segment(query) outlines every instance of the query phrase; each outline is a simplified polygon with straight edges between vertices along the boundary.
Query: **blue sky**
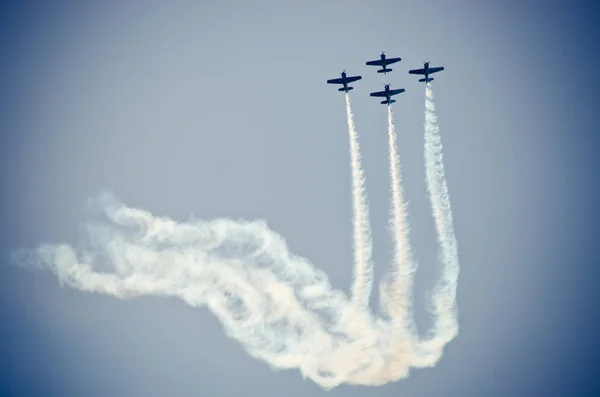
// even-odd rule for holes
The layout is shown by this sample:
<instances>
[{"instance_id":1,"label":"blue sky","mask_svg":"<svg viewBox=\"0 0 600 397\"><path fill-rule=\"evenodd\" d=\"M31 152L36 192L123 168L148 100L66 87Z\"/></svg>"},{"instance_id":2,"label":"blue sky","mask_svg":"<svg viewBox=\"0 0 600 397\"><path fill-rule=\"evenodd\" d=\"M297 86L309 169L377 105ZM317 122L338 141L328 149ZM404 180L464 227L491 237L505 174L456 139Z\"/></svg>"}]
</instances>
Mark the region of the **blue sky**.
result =
<instances>
[{"instance_id":1,"label":"blue sky","mask_svg":"<svg viewBox=\"0 0 600 397\"><path fill-rule=\"evenodd\" d=\"M149 297L124 301L62 288L50 273L34 273L8 265L11 251L45 242L78 242L85 201L108 188L127 204L184 221L192 213L204 219L224 217L267 220L270 227L285 237L292 252L307 257L328 274L334 287L347 290L352 275L350 178L343 95L324 82L342 70L363 75L352 94L370 201L377 278L387 270L392 245L386 227L389 205L385 108L367 95L387 83L407 89L394 105L414 249L420 264L415 295L418 327L428 326L424 297L436 274L437 246L425 191L422 149L423 87L405 72L427 60L446 67L434 84L461 263L458 298L461 332L434 369L415 370L407 380L373 389L342 387L327 393L339 395L507 395L595 395L599 388L593 369L597 354L596 235L597 169L597 74L598 8L591 2L378 2L234 2L215 4L200 2L60 2L30 2L3 3L0 16L0 44L4 61L0 66L1 197L0 272L0 388L4 395L232 395L317 395L326 393L294 371L272 372L265 363L250 358L207 310L194 310L178 300ZM363 63L382 52L404 58L390 75L381 76Z\"/></svg>"}]
</instances>

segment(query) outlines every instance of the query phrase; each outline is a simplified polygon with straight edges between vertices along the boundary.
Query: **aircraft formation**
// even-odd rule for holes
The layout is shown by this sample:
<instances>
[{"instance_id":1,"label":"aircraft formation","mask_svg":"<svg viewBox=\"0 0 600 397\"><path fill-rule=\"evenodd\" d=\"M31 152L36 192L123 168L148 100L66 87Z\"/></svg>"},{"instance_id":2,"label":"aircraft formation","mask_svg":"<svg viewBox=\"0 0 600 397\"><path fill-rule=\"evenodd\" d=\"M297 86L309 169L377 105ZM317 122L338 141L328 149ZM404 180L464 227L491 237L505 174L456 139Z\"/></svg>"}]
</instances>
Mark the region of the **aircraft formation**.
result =
<instances>
[{"instance_id":1,"label":"aircraft formation","mask_svg":"<svg viewBox=\"0 0 600 397\"><path fill-rule=\"evenodd\" d=\"M366 62L366 66L378 66L382 68L376 72L386 74L393 70L387 66L401 61L401 57L391 58L387 58L385 52L381 52L380 59ZM443 66L439 67L430 67L430 62L424 62L424 68L409 70L409 74L423 75L424 77L418 80L420 82L424 82L427 84L435 79L429 75L445 70ZM347 92L353 89L349 84L362 79L362 76L347 76L345 69L341 74L341 78L327 80L327 84L342 84L343 86L337 90L339 91ZM370 96L375 97L383 97L387 98L380 104L392 105L390 104L397 102L390 97L405 92L405 88L393 89L390 88L390 84L386 84L383 91L370 93Z\"/></svg>"}]
</instances>

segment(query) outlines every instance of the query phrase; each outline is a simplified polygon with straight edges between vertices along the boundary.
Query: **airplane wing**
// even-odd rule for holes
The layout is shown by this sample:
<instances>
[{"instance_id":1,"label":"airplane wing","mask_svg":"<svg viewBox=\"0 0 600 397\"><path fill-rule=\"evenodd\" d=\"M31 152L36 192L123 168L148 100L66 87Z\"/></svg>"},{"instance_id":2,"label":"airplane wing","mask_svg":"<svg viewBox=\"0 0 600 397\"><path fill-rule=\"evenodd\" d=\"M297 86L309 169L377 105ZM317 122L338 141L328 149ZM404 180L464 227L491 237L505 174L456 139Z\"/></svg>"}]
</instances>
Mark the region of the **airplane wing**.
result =
<instances>
[{"instance_id":1,"label":"airplane wing","mask_svg":"<svg viewBox=\"0 0 600 397\"><path fill-rule=\"evenodd\" d=\"M346 78L346 82L349 83L362 79L362 76L351 76Z\"/></svg>"},{"instance_id":2,"label":"airplane wing","mask_svg":"<svg viewBox=\"0 0 600 397\"><path fill-rule=\"evenodd\" d=\"M373 66L383 66L383 62L380 60L373 60L375 61L370 61L366 62L366 65Z\"/></svg>"},{"instance_id":3,"label":"airplane wing","mask_svg":"<svg viewBox=\"0 0 600 397\"><path fill-rule=\"evenodd\" d=\"M409 74L417 74L424 75L425 73L425 69L413 69L415 70L411 70L410 69ZM431 71L431 68L430 69Z\"/></svg>"},{"instance_id":4,"label":"airplane wing","mask_svg":"<svg viewBox=\"0 0 600 397\"><path fill-rule=\"evenodd\" d=\"M335 78L337 79L333 79L327 80L328 85L329 84L344 84L344 80L341 78ZM349 80L348 78L347 81Z\"/></svg>"},{"instance_id":5,"label":"airplane wing","mask_svg":"<svg viewBox=\"0 0 600 397\"><path fill-rule=\"evenodd\" d=\"M389 92L390 96L392 96L405 92L405 89L396 89L394 90L390 90Z\"/></svg>"},{"instance_id":6,"label":"airplane wing","mask_svg":"<svg viewBox=\"0 0 600 397\"><path fill-rule=\"evenodd\" d=\"M386 97L386 93L385 91L382 91L378 92L374 92L370 94L370 96L375 97Z\"/></svg>"},{"instance_id":7,"label":"airplane wing","mask_svg":"<svg viewBox=\"0 0 600 397\"><path fill-rule=\"evenodd\" d=\"M387 58L386 60L386 64L391 64L401 61L401 58L397 57L399 58Z\"/></svg>"},{"instance_id":8,"label":"airplane wing","mask_svg":"<svg viewBox=\"0 0 600 397\"><path fill-rule=\"evenodd\" d=\"M432 74L437 72L445 70L444 69L444 67L436 67L432 68L429 68L429 74Z\"/></svg>"}]
</instances>

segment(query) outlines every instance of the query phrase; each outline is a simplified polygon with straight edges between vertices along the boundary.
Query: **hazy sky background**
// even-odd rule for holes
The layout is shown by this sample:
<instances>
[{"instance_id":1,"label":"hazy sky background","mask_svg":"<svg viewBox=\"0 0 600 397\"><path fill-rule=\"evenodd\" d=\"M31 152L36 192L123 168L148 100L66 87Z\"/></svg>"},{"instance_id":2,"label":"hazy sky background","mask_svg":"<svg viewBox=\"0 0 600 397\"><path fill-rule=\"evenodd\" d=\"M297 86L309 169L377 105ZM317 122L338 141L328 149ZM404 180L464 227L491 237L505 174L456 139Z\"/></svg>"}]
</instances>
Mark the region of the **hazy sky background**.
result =
<instances>
[{"instance_id":1,"label":"hazy sky background","mask_svg":"<svg viewBox=\"0 0 600 397\"><path fill-rule=\"evenodd\" d=\"M105 1L4 2L0 9L0 136L0 222L0 395L57 396L322 396L483 396L592 396L600 392L595 365L598 355L597 233L598 125L598 8L592 2L440 1L263 1L211 2ZM265 363L251 358L237 342L224 336L220 323L206 310L192 309L179 300L150 297L126 301L62 288L51 273L34 273L8 265L11 251L45 242L78 242L85 201L107 188L128 205L184 221L192 214L205 219L224 217L263 219L287 240L293 253L306 257L329 274L333 286L347 290L352 277L350 171L344 97L324 81L338 76L342 69L362 76L351 95L361 145L371 212L377 277L387 270L391 257L391 239L386 228L389 211L386 108L367 95L387 83L407 89L394 106L415 256L419 263L415 297L418 325L423 331L430 322L422 306L438 271L436 238L425 189L423 152L424 86L406 71L422 66L424 59L445 67L433 83L438 111L461 264L458 295L460 331L435 369L414 370L408 380L377 388L341 387L327 393L295 371L273 372ZM404 58L384 77L364 64L382 52Z\"/></svg>"}]
</instances>

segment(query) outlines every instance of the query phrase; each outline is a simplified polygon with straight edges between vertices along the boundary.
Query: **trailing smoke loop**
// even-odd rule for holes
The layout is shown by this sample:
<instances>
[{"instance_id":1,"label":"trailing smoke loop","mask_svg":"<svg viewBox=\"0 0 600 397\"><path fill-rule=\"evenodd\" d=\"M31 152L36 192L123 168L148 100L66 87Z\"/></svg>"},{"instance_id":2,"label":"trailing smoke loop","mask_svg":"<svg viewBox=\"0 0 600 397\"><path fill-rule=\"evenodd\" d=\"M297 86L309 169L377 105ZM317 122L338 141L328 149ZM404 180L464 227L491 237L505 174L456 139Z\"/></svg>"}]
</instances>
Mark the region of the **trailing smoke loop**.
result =
<instances>
[{"instance_id":1,"label":"trailing smoke loop","mask_svg":"<svg viewBox=\"0 0 600 397\"><path fill-rule=\"evenodd\" d=\"M410 367L426 367L435 365L442 355L444 346L458 334L456 292L459 269L457 246L452 227L452 217L442 161L442 148L431 88L427 83L425 118L425 158L427 185L440 246L443 272L431 298L430 310L435 322L425 339L419 336L414 325L412 303L412 288L415 269L412 259L392 110L388 106L390 175L392 197L390 222L392 227L395 252L389 277L381 283L382 315L371 314L368 304L373 282L370 223L358 141L349 97L346 93L352 175L354 275L350 296L332 288L326 275L307 259L290 253L285 240L262 221L236 221L229 219L176 221L127 206L106 193L92 201L83 243L76 248L65 244L44 244L33 250L21 250L14 254L16 264L51 270L64 285L84 291L105 294L122 299L148 295L176 297L193 307L207 307L219 318L227 335L242 344L249 354L267 363L274 369L297 369L305 376L328 390L341 384L380 385L408 377Z\"/></svg>"}]
</instances>

